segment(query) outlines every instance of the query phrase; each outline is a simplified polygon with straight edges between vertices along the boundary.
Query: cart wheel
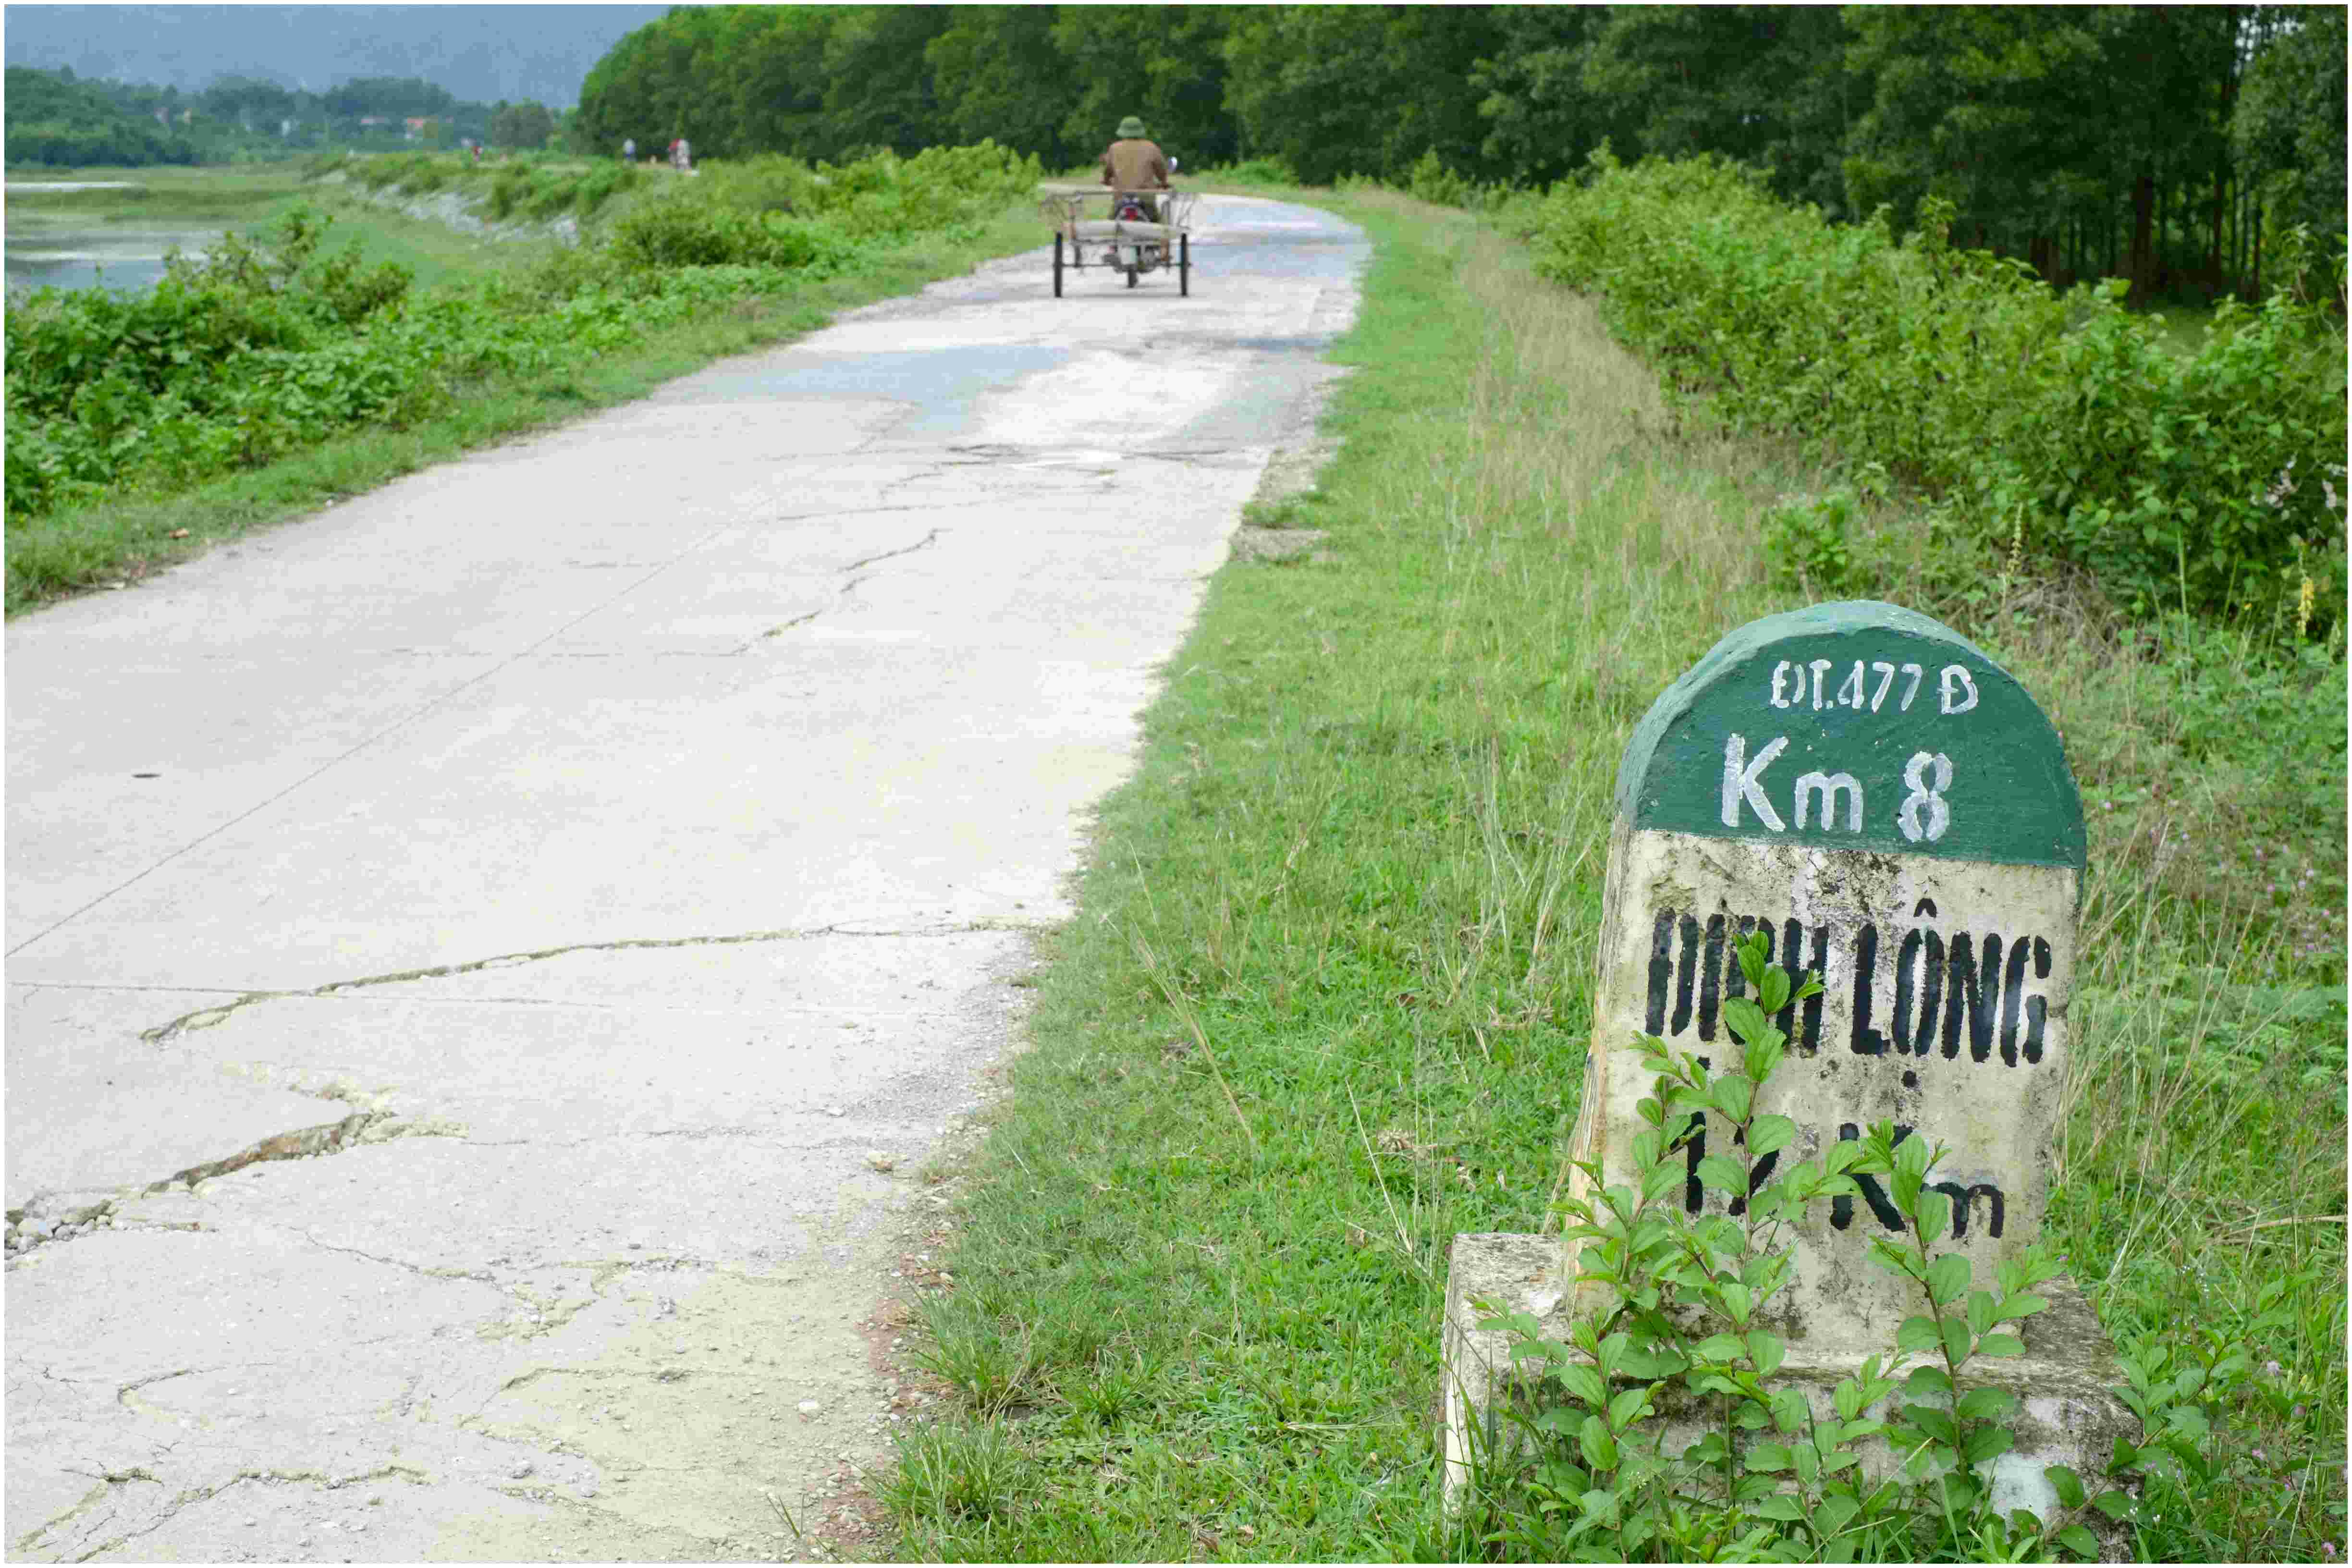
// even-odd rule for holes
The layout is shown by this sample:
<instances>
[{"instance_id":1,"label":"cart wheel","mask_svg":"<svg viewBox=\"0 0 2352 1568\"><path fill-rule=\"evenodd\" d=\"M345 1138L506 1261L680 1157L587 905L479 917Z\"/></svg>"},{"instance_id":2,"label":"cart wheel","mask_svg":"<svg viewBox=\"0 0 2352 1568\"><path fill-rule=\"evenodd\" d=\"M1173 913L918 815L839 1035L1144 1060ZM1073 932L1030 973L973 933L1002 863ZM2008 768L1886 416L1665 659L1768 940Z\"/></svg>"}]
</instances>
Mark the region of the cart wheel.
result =
<instances>
[{"instance_id":1,"label":"cart wheel","mask_svg":"<svg viewBox=\"0 0 2352 1568\"><path fill-rule=\"evenodd\" d=\"M1139 273L1137 267L1131 264L1126 268L1127 283L1129 288L1132 289L1138 286Z\"/></svg>"},{"instance_id":2,"label":"cart wheel","mask_svg":"<svg viewBox=\"0 0 2352 1568\"><path fill-rule=\"evenodd\" d=\"M1064 253L1063 236L1057 232L1055 237L1053 266L1054 296L1058 299L1064 296Z\"/></svg>"},{"instance_id":3,"label":"cart wheel","mask_svg":"<svg viewBox=\"0 0 2352 1568\"><path fill-rule=\"evenodd\" d=\"M1180 236L1179 248L1180 296L1189 297L1190 280L1189 234Z\"/></svg>"}]
</instances>

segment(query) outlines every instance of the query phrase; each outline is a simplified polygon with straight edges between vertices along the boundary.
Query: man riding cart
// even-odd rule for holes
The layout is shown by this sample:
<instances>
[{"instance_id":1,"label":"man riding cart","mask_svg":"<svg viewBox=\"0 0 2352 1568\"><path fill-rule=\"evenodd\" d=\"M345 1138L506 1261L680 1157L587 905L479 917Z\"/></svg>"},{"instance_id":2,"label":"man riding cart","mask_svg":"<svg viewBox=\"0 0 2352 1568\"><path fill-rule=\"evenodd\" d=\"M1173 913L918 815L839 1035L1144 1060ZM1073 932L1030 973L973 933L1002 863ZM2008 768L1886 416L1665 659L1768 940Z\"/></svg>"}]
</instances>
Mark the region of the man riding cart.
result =
<instances>
[{"instance_id":1,"label":"man riding cart","mask_svg":"<svg viewBox=\"0 0 2352 1568\"><path fill-rule=\"evenodd\" d=\"M1161 149L1146 136L1146 126L1139 117L1129 115L1118 126L1118 137L1100 158L1101 182L1116 191L1129 192L1164 191L1170 188L1171 165ZM1161 220L1158 199L1144 194L1137 198L1145 220L1157 224Z\"/></svg>"},{"instance_id":2,"label":"man riding cart","mask_svg":"<svg viewBox=\"0 0 2352 1568\"><path fill-rule=\"evenodd\" d=\"M1063 297L1065 268L1082 270L1092 263L1124 274L1129 288L1136 287L1140 277L1167 267L1176 272L1180 296L1191 294L1191 237L1185 223L1194 195L1176 189L1171 181L1178 163L1147 137L1143 120L1131 114L1120 121L1118 135L1099 159L1098 184L1041 184L1040 215L1054 226L1053 274L1055 297ZM1089 209L1104 213L1099 218L1087 216Z\"/></svg>"}]
</instances>

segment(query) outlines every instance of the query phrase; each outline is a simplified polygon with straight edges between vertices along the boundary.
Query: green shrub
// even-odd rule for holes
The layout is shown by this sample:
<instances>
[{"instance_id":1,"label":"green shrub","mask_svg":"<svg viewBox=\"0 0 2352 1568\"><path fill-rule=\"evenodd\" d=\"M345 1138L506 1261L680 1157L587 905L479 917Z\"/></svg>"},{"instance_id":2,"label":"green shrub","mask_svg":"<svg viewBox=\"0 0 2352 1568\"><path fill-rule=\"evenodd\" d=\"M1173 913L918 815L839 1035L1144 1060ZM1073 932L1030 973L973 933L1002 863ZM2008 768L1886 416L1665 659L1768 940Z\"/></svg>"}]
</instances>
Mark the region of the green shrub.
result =
<instances>
[{"instance_id":1,"label":"green shrub","mask_svg":"<svg viewBox=\"0 0 2352 1568\"><path fill-rule=\"evenodd\" d=\"M401 177L408 172L411 161L404 158L382 156L351 158L344 165L352 180L370 190L380 189Z\"/></svg>"},{"instance_id":2,"label":"green shrub","mask_svg":"<svg viewBox=\"0 0 2352 1568\"><path fill-rule=\"evenodd\" d=\"M1223 182L1286 186L1297 186L1303 183L1286 161L1277 156L1254 158L1202 172L1205 177Z\"/></svg>"},{"instance_id":3,"label":"green shrub","mask_svg":"<svg viewBox=\"0 0 2352 1568\"><path fill-rule=\"evenodd\" d=\"M578 180L572 189L572 205L579 216L585 218L592 216L614 197L636 188L646 180L646 174L634 165L608 163L600 164Z\"/></svg>"},{"instance_id":4,"label":"green shrub","mask_svg":"<svg viewBox=\"0 0 2352 1568\"><path fill-rule=\"evenodd\" d=\"M425 195L440 189L450 181L452 171L428 154L419 154L415 157L397 179L395 188L405 195Z\"/></svg>"},{"instance_id":5,"label":"green shrub","mask_svg":"<svg viewBox=\"0 0 2352 1568\"><path fill-rule=\"evenodd\" d=\"M685 182L604 164L582 174L520 161L478 173L457 160L427 154L353 161L351 175L368 188L435 189L455 178L485 183L493 216L589 211L636 188L596 246L562 247L527 269L418 297L404 268L362 266L355 247L330 256L320 248L330 220L299 209L257 242L226 235L202 261L176 258L147 295L40 289L6 309L5 508L10 521L131 488L174 489L278 457L358 425L402 426L446 406L474 378L559 371L720 303L856 268L878 249L981 221L1039 179L1037 162L985 143L814 168L779 157Z\"/></svg>"},{"instance_id":6,"label":"green shrub","mask_svg":"<svg viewBox=\"0 0 2352 1568\"><path fill-rule=\"evenodd\" d=\"M493 178L486 200L490 217L500 220L506 219L527 196L532 184L530 171L520 165L511 163L501 168Z\"/></svg>"},{"instance_id":7,"label":"green shrub","mask_svg":"<svg viewBox=\"0 0 2352 1568\"><path fill-rule=\"evenodd\" d=\"M677 267L738 265L800 269L822 276L836 274L855 262L861 248L826 226L782 217L754 217L677 196L639 206L614 222L606 239L612 254L622 266L645 272Z\"/></svg>"},{"instance_id":8,"label":"green shrub","mask_svg":"<svg viewBox=\"0 0 2352 1568\"><path fill-rule=\"evenodd\" d=\"M1801 588L1816 598L1833 599L1852 596L1858 581L1853 548L1859 530L1861 504L1853 489L1842 487L1820 497L1785 503L1769 510L1764 520L1767 552L1779 581Z\"/></svg>"},{"instance_id":9,"label":"green shrub","mask_svg":"<svg viewBox=\"0 0 2352 1568\"><path fill-rule=\"evenodd\" d=\"M1622 167L1602 152L1587 184L1563 184L1542 201L1510 204L1507 221L1532 238L1546 274L1601 296L1612 330L1654 360L1678 401L1703 396L1733 423L1803 440L1819 455L1882 464L1895 479L1940 501L1968 538L1975 569L1990 574L2010 551L2089 570L2118 603L2142 614L2165 605L2208 614L2282 613L2301 603L2305 630L2328 633L2344 598L2345 349L2340 323L2285 288L2255 310L2224 303L2201 350L2185 357L2166 347L2161 326L2125 310L2120 281L2083 286L2062 299L2017 261L1949 247L1948 205L1923 203L1921 231L1897 245L1885 216L1843 227L1771 199L1754 174L1709 159Z\"/></svg>"}]
</instances>

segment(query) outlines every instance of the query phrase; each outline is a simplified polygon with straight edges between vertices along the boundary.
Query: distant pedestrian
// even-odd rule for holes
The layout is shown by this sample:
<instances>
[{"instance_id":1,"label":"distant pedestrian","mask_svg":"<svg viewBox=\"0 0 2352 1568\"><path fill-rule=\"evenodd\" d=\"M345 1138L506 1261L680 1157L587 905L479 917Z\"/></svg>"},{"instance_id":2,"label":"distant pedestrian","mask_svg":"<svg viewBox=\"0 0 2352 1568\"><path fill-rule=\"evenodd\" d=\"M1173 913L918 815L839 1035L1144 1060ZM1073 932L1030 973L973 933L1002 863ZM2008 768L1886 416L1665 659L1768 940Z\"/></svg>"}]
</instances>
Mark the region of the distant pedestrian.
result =
<instances>
[{"instance_id":1,"label":"distant pedestrian","mask_svg":"<svg viewBox=\"0 0 2352 1568\"><path fill-rule=\"evenodd\" d=\"M635 154L635 144L633 138L626 138L624 144L623 156L625 163L634 163Z\"/></svg>"}]
</instances>

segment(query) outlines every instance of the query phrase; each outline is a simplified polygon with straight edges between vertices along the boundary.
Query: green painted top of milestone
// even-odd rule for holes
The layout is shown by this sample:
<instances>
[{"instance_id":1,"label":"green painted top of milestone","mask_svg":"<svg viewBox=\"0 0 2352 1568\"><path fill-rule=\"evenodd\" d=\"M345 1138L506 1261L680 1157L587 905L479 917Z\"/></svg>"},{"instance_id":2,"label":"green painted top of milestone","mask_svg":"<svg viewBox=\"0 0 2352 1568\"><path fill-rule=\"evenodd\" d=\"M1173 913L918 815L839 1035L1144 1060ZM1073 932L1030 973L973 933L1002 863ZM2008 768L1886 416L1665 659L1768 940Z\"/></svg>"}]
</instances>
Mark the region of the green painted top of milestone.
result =
<instances>
[{"instance_id":1,"label":"green painted top of milestone","mask_svg":"<svg viewBox=\"0 0 2352 1568\"><path fill-rule=\"evenodd\" d=\"M2086 850L2080 800L2057 733L2039 707L2010 674L1948 626L1916 612L1872 600L1825 604L1762 618L1728 634L1656 700L1636 728L1618 773L1617 809L1634 827L1987 862L2083 868Z\"/></svg>"}]
</instances>

